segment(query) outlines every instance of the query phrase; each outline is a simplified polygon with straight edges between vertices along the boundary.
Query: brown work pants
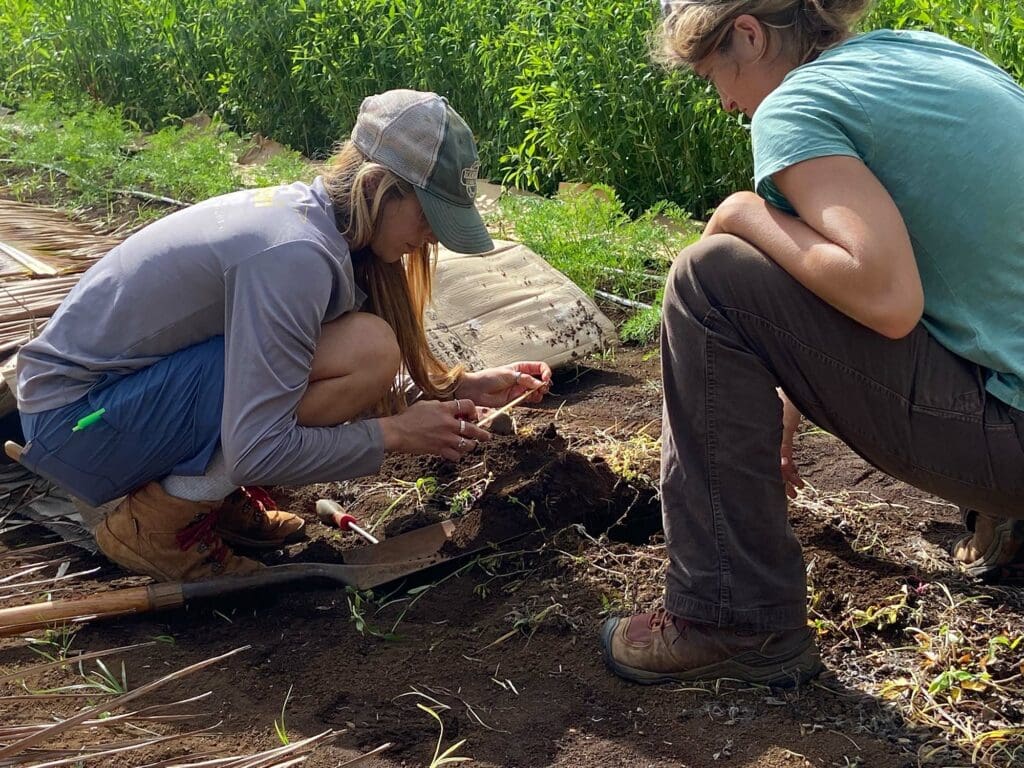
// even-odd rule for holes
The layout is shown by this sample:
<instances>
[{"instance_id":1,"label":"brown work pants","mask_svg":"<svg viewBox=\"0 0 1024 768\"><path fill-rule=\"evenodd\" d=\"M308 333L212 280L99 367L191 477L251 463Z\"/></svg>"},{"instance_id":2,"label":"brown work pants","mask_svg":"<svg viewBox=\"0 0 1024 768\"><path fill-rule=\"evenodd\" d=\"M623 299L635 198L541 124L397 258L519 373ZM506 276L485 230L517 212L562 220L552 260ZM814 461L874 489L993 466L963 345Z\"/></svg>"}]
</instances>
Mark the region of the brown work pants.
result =
<instances>
[{"instance_id":1,"label":"brown work pants","mask_svg":"<svg viewBox=\"0 0 1024 768\"><path fill-rule=\"evenodd\" d=\"M800 546L787 520L787 499L780 471L781 405L775 387L781 387L804 416L844 441L867 461L889 474L961 506L999 515L1024 517L1024 414L989 395L984 388L985 370L945 349L920 325L904 339L890 340L868 329L823 302L757 249L737 237L715 234L685 249L672 267L664 297L661 347L664 389L662 469L662 503L669 558L665 607L674 615L714 624L772 630L806 624L806 581Z\"/></svg>"}]
</instances>

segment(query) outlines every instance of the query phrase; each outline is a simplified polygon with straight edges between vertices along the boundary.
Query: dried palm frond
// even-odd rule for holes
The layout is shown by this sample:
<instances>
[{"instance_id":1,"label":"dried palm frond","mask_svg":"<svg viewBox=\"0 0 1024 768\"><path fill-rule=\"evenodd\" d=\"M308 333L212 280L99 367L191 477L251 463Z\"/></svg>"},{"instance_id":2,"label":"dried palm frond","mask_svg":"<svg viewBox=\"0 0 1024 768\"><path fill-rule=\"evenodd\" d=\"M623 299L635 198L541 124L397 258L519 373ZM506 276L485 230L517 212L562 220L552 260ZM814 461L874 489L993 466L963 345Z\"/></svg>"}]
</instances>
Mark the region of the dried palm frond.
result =
<instances>
[{"instance_id":1,"label":"dried palm frond","mask_svg":"<svg viewBox=\"0 0 1024 768\"><path fill-rule=\"evenodd\" d=\"M0 199L0 241L11 244L28 254L48 264L61 273L81 271L89 267L88 261L97 259L119 244L120 239L104 232L100 225L74 220L64 212L51 208Z\"/></svg>"},{"instance_id":2,"label":"dried palm frond","mask_svg":"<svg viewBox=\"0 0 1024 768\"><path fill-rule=\"evenodd\" d=\"M104 700L66 719L0 727L0 750L0 768L55 768L63 765L86 764L192 737L201 738L215 734L220 723L198 730L170 733L153 730L164 724L210 717L209 713L195 712L189 706L210 696L211 692L118 714L111 713L128 702L182 677L220 663L250 646L194 664L127 693L115 697L103 696ZM209 766L228 768L284 768L304 762L311 753L334 740L342 732L327 730L316 735L255 753L234 754L225 748L190 750L187 755L160 759L146 764L146 768L198 768ZM79 655L59 662L69 666L85 659L141 647L136 645ZM386 744L342 764L353 767L389 748L391 744ZM126 740L117 733L121 725L143 733L144 737ZM22 672L35 673L49 669L54 665L38 665ZM74 747L74 734L83 732L85 743ZM59 746L43 747L43 743L57 739L63 742ZM181 713L166 712L173 708Z\"/></svg>"},{"instance_id":3,"label":"dried palm frond","mask_svg":"<svg viewBox=\"0 0 1024 768\"><path fill-rule=\"evenodd\" d=\"M11 351L38 334L77 282L78 276L0 282L0 355Z\"/></svg>"},{"instance_id":4,"label":"dried palm frond","mask_svg":"<svg viewBox=\"0 0 1024 768\"><path fill-rule=\"evenodd\" d=\"M224 661L230 657L248 649L252 646L243 646L227 653L196 663L111 699L87 708L68 718L55 723L49 722L25 727L21 737L15 741L0 747L0 766L11 765L25 765L25 760L13 761L12 758L25 756L31 749L80 727L94 728L104 726L116 720L104 715L167 684ZM196 700L188 699L175 704Z\"/></svg>"}]
</instances>

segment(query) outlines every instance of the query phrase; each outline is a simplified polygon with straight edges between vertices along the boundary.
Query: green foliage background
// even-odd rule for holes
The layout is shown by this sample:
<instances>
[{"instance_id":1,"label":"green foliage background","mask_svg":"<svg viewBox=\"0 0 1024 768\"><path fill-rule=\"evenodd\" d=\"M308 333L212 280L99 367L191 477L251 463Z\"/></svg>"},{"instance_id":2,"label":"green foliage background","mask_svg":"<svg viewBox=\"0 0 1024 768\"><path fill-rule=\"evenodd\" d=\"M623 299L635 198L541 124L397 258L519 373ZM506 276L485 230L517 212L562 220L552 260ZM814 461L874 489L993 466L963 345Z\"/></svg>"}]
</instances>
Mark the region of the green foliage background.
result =
<instances>
[{"instance_id":1,"label":"green foliage background","mask_svg":"<svg viewBox=\"0 0 1024 768\"><path fill-rule=\"evenodd\" d=\"M362 96L397 86L431 89L448 96L478 134L485 175L548 193L559 180L602 182L614 187L630 210L645 208L660 198L672 200L700 215L734 189L748 187L751 174L746 132L736 120L722 113L707 87L683 73L666 74L650 63L649 42L659 4L653 0L195 0L5 0L0 6L0 96L9 104L48 93L60 102L88 97L123 108L127 117L148 128L168 116L214 111L239 130L260 131L311 155L322 154L349 131ZM865 26L927 27L979 48L1024 81L1024 7L1019 0L883 0Z\"/></svg>"}]
</instances>

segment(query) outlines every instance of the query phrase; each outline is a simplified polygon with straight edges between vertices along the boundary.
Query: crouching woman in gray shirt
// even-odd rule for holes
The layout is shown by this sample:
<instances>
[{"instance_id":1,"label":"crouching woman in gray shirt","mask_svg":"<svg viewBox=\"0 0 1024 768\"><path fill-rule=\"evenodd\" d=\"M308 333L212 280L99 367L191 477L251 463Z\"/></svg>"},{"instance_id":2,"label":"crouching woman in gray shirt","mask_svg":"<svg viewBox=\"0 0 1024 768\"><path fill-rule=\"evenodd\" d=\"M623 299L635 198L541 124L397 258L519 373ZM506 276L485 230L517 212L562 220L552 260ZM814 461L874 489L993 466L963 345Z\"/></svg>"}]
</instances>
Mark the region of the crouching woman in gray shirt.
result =
<instances>
[{"instance_id":1,"label":"crouching woman in gray shirt","mask_svg":"<svg viewBox=\"0 0 1024 768\"><path fill-rule=\"evenodd\" d=\"M133 235L89 269L40 335L19 351L18 398L27 443L21 462L94 506L127 495L95 531L98 546L114 563L161 580L196 580L214 575L252 573L261 564L233 553L224 542L276 547L301 528L302 519L284 512L246 509L225 501L240 485L294 485L341 480L377 472L387 452L436 455L455 460L490 436L475 425L477 405L497 407L530 390L538 401L550 384L550 368L532 361L473 373L445 368L429 351L423 325L438 241L457 252L478 253L494 247L474 205L477 153L470 129L443 97L400 89L364 100L350 138L315 181L227 194L170 215ZM416 385L423 397L408 407L399 373Z\"/></svg>"}]
</instances>

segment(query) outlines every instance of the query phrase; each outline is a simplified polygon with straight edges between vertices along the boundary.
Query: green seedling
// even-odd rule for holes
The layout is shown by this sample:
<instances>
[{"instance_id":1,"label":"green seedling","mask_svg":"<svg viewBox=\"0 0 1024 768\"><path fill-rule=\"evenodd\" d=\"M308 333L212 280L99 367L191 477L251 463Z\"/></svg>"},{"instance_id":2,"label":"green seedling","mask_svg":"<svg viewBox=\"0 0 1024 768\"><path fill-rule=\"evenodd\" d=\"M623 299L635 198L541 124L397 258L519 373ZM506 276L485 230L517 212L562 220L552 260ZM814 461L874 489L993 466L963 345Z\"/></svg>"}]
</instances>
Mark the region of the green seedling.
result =
<instances>
[{"instance_id":1,"label":"green seedling","mask_svg":"<svg viewBox=\"0 0 1024 768\"><path fill-rule=\"evenodd\" d=\"M453 496L449 505L449 509L450 517L459 517L463 515L471 509L476 500L472 492L468 489L462 489Z\"/></svg>"},{"instance_id":2,"label":"green seedling","mask_svg":"<svg viewBox=\"0 0 1024 768\"><path fill-rule=\"evenodd\" d=\"M435 477L420 477L415 482L397 481L400 486L406 486L406 490L401 493L373 522L367 530L372 533L387 520L398 506L413 494L417 496L417 505L421 507L426 499L436 493L438 485Z\"/></svg>"},{"instance_id":3,"label":"green seedling","mask_svg":"<svg viewBox=\"0 0 1024 768\"><path fill-rule=\"evenodd\" d=\"M276 735L282 745L287 746L291 743L287 732L285 718L285 711L294 687L290 685L281 708L280 719L275 719L273 724Z\"/></svg>"},{"instance_id":4,"label":"green seedling","mask_svg":"<svg viewBox=\"0 0 1024 768\"><path fill-rule=\"evenodd\" d=\"M559 603L553 603L532 614L524 614L515 609L510 615L513 619L512 629L500 636L495 640L483 647L480 651L486 650L501 644L518 634L523 633L529 641L544 622L551 616L565 616L564 607Z\"/></svg>"},{"instance_id":5,"label":"green seedling","mask_svg":"<svg viewBox=\"0 0 1024 768\"><path fill-rule=\"evenodd\" d=\"M121 664L121 675L119 679L101 660L96 660L97 670L85 673L79 664L79 671L85 681L85 686L109 695L124 695L129 689L124 661Z\"/></svg>"},{"instance_id":6,"label":"green seedling","mask_svg":"<svg viewBox=\"0 0 1024 768\"><path fill-rule=\"evenodd\" d=\"M123 695L129 691L129 687L124 662L121 663L120 677L110 670L102 660L96 660L97 670L85 671L82 663L78 662L78 672L82 682L48 689L32 689L22 683L25 690L34 695L46 694L81 693L95 693L107 695Z\"/></svg>"},{"instance_id":7,"label":"green seedling","mask_svg":"<svg viewBox=\"0 0 1024 768\"><path fill-rule=\"evenodd\" d=\"M72 644L79 627L72 625L63 625L57 628L46 629L42 638L30 638L28 642L30 650L49 661L62 661L67 660Z\"/></svg>"},{"instance_id":8,"label":"green seedling","mask_svg":"<svg viewBox=\"0 0 1024 768\"><path fill-rule=\"evenodd\" d=\"M417 707L427 713L436 720L439 726L439 732L438 741L428 768L439 768L445 765L471 761L471 758L462 756L453 756L468 740L463 739L451 745L442 752L442 748L444 736L444 727L443 722L435 710L417 701Z\"/></svg>"},{"instance_id":9,"label":"green seedling","mask_svg":"<svg viewBox=\"0 0 1024 768\"><path fill-rule=\"evenodd\" d=\"M363 635L368 635L386 640L392 640L396 638L393 632L387 633L377 630L370 624L365 615L374 602L374 594L372 590L361 591L349 585L346 589L346 598L348 606L350 619L358 632Z\"/></svg>"},{"instance_id":10,"label":"green seedling","mask_svg":"<svg viewBox=\"0 0 1024 768\"><path fill-rule=\"evenodd\" d=\"M877 631L889 626L894 625L908 612L907 593L905 589L901 594L890 596L889 601L881 605L872 605L864 609L854 609L851 613L850 623L853 627L858 628L873 626Z\"/></svg>"}]
</instances>

